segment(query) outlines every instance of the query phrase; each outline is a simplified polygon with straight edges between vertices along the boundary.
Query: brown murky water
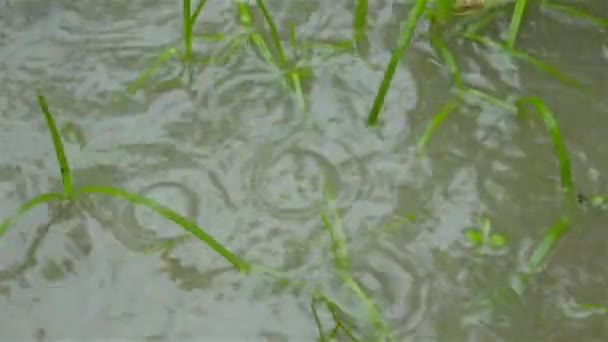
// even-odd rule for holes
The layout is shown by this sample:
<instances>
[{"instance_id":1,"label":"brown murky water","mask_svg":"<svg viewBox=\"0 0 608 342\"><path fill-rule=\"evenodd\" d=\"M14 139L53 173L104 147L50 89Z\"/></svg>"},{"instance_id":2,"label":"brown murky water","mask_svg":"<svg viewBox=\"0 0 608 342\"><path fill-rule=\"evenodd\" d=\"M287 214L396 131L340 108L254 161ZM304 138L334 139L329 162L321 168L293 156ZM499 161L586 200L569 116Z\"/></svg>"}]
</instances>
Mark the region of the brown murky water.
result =
<instances>
[{"instance_id":1,"label":"brown murky water","mask_svg":"<svg viewBox=\"0 0 608 342\"><path fill-rule=\"evenodd\" d=\"M180 75L181 64L174 60L160 69L160 82L125 98L119 96L149 60L165 47L180 44L181 14L178 1L7 1L0 2L0 216L6 218L22 201L60 186L52 144L36 102L35 89L42 89L60 125L71 124L63 133L76 184L114 185L143 193L195 220L215 238L245 258L284 270L332 293L355 312L363 307L344 295L332 277L328 238L322 226L317 205L328 185L334 192L343 217L355 274L381 307L402 341L602 341L608 338L604 315L588 315L574 308L574 303L606 303L607 215L595 212L580 212L573 227L523 299L489 319L469 306L473 298L505 282L507 274L521 267L560 211L558 171L550 140L541 122L523 122L488 104L473 104L450 115L432 139L426 156L417 158L414 147L429 121L449 95L449 78L423 40L416 40L397 71L378 129L368 129L364 122L399 32L399 23L410 8L407 1L370 1L369 53L365 58L343 54L315 63L313 78L305 83L311 114L304 117L291 97L280 88L272 71L249 49L240 49L228 65L199 68L191 83ZM151 340L313 341L318 335L309 309L310 293L254 276L245 277L229 269L226 262L200 242L190 238L167 250L164 240L183 236L181 229L155 214L114 199L91 197L79 210L39 207L18 221L0 241L0 339L5 341L118 339ZM587 86L582 90L567 87L528 65L508 66L500 55L470 43L454 43L465 81L500 94L540 95L555 112L570 152L577 189L584 193L607 191L605 171L608 167L605 129L608 125L608 33L578 21L532 9L522 29L519 46L576 77ZM353 7L350 1L293 1L268 1L278 24L295 17L300 37L322 39L349 37ZM464 230L484 213L492 219L493 229L509 238L506 248L479 259L464 242ZM234 2L209 0L196 32L234 32L237 28ZM606 16L608 7L603 1L578 1L576 5ZM196 52L211 57L221 44L197 43ZM413 222L394 225L393 216L415 215ZM494 26L505 31L509 18L505 13Z\"/></svg>"}]
</instances>

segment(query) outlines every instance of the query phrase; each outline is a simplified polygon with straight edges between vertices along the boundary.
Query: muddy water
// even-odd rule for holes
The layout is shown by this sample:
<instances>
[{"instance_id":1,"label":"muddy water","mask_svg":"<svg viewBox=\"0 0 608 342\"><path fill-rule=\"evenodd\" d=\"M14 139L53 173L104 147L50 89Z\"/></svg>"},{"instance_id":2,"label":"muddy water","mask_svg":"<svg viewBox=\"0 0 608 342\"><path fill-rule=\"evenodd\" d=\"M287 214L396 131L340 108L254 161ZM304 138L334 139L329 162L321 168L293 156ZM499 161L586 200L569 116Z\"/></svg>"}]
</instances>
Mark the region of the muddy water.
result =
<instances>
[{"instance_id":1,"label":"muddy water","mask_svg":"<svg viewBox=\"0 0 608 342\"><path fill-rule=\"evenodd\" d=\"M281 285L266 278L240 275L215 253L158 215L116 199L97 196L83 199L79 207L41 206L22 217L0 241L0 335L2 340L73 340L102 339L157 340L312 341L318 336L309 307L311 289L318 286L356 313L364 308L342 289L331 272L330 243L320 219L318 204L328 187L335 195L349 241L354 274L381 307L400 341L601 341L608 338L605 317L576 309L576 303L605 304L606 215L595 212L579 212L566 238L520 302L512 296L491 315L471 303L483 294L506 283L508 273L522 268L531 251L560 213L558 170L549 137L540 121L521 121L497 108L477 101L449 116L430 142L427 155L418 158L413 147L432 117L449 96L449 77L423 40L416 40L397 72L378 128L365 128L366 115L409 6L399 1L372 1L368 54L363 58L344 53L313 63L314 77L304 82L311 114L303 116L292 98L277 84L275 75L250 48L239 49L227 65L197 68L191 81L183 75L181 63L172 60L161 69L157 82L131 96L122 96L127 85L162 48L179 45L181 10L175 2L115 1L45 1L25 0L0 3L0 176L0 215L5 218L23 201L45 191L58 190L60 182L49 135L35 100L36 88L44 91L63 133L76 184L113 185L142 193L193 219L219 241L247 259L287 271L293 277L308 280L305 288ZM510 65L496 52L468 43L453 42L466 82L506 96L522 94L541 96L555 112L570 151L577 190L587 193L607 191L604 170L608 169L604 127L608 126L608 34L584 23L543 11L532 10L520 36L520 46L567 72L585 85L584 91L571 88L525 64ZM295 17L299 37L315 39L349 38L352 8L348 1L271 1L267 4L279 23ZM506 246L480 258L464 241L464 230L483 214L491 218L493 229L508 238ZM209 1L196 32L238 32L233 2ZM228 43L196 43L196 52L209 58ZM598 14L608 14L606 3L578 4ZM507 14L493 26L494 33L506 31ZM408 224L395 218L416 215Z\"/></svg>"}]
</instances>

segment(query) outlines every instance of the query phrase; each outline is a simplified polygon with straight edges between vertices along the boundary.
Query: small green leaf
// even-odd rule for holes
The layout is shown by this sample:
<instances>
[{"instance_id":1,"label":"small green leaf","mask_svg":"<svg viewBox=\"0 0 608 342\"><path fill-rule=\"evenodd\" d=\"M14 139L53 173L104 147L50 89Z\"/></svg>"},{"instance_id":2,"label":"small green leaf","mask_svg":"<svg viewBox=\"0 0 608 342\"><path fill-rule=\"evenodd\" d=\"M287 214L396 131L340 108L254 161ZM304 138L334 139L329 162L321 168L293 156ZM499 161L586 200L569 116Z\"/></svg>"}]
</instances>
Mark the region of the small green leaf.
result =
<instances>
[{"instance_id":1,"label":"small green leaf","mask_svg":"<svg viewBox=\"0 0 608 342\"><path fill-rule=\"evenodd\" d=\"M490 237L490 245L495 248L503 247L506 243L506 237L500 234L492 234Z\"/></svg>"},{"instance_id":2,"label":"small green leaf","mask_svg":"<svg viewBox=\"0 0 608 342\"><path fill-rule=\"evenodd\" d=\"M482 234L478 229L471 227L466 232L466 236L469 241L475 244L479 244L482 243L483 239L483 235Z\"/></svg>"}]
</instances>

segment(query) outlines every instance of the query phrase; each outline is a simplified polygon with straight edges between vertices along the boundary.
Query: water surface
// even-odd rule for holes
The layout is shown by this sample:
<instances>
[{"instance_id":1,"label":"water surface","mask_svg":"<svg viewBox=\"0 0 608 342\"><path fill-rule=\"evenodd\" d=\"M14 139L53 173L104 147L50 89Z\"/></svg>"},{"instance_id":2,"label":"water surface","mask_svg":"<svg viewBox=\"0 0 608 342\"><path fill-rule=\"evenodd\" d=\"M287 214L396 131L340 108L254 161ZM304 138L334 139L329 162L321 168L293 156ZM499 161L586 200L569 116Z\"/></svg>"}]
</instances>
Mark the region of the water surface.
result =
<instances>
[{"instance_id":1,"label":"water surface","mask_svg":"<svg viewBox=\"0 0 608 342\"><path fill-rule=\"evenodd\" d=\"M164 66L155 82L131 96L121 96L129 83L163 48L180 45L181 13L177 2L117 1L49 1L25 0L0 3L0 193L0 215L5 218L24 200L46 191L59 189L60 180L50 138L36 102L36 89L42 89L60 126L71 124L63 133L76 184L113 185L145 194L195 220L214 237L245 258L288 271L290 275L306 279L310 288L284 287L264 277L240 275L202 242L190 238L168 250L162 242L185 235L178 227L151 212L117 200L95 195L77 210L41 206L19 220L0 242L0 335L3 340L46 340L77 339L313 341L318 336L310 310L310 289L319 286L355 311L363 309L351 296L345 296L331 270L330 243L321 221L318 205L326 188L333 190L349 240L354 274L383 309L399 341L602 341L608 337L604 316L583 314L574 303L605 304L606 215L596 212L578 212L570 231L520 303L515 301L490 316L470 306L482 293L505 284L509 273L522 268L534 247L563 208L559 195L559 174L549 135L540 121L519 121L511 114L478 100L450 115L433 136L425 156L416 156L415 145L432 116L450 96L449 73L423 39L415 39L394 76L378 128L365 127L367 114L410 5L408 1L371 1L368 53L364 56L343 53L314 64L314 77L304 82L310 113L305 116L253 49L240 48L226 65L198 67L191 82L181 72L183 66L175 59ZM525 63L509 64L499 53L464 40L450 42L467 82L508 99L521 94L542 97L555 113L570 152L576 189L586 194L607 191L604 172L608 167L604 127L608 127L608 32L566 17L533 8L525 19L518 46L583 82L584 90L568 87ZM299 37L320 40L349 38L353 8L349 1L293 1L268 1L269 9L284 30L289 19L295 19ZM494 229L509 238L506 247L480 259L465 242L464 231L483 214L491 218ZM238 27L234 2L209 0L195 32L236 32ZM196 43L196 54L212 57L225 43ZM608 14L607 3L584 1L576 5L598 14ZM506 11L491 28L494 33L505 32L510 19ZM415 214L413 222L397 224L395 218Z\"/></svg>"}]
</instances>

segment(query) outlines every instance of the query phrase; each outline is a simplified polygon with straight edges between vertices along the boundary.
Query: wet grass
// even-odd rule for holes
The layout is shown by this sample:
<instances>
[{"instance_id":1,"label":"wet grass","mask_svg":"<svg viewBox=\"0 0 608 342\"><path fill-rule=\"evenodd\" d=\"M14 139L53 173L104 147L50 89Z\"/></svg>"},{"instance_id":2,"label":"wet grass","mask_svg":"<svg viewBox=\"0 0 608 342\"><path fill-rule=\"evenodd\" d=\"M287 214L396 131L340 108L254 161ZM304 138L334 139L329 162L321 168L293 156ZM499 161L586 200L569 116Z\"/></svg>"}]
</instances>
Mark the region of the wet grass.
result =
<instances>
[{"instance_id":1,"label":"wet grass","mask_svg":"<svg viewBox=\"0 0 608 342\"><path fill-rule=\"evenodd\" d=\"M453 0L436 0L430 7L428 0L416 0L402 26L402 30L396 47L388 61L367 117L367 126L376 126L380 120L384 101L399 63L410 45L416 28L424 13L436 25L426 37L447 70L452 83L454 96L433 113L417 144L418 153L423 154L443 123L457 113L469 98L475 98L512 114L523 115L530 106L542 121L550 137L559 167L560 183L566 208L548 229L528 259L525 270L515 270L505 285L491 292L490 300L509 305L508 292L515 292L520 298L524 296L529 280L548 260L550 255L569 230L573 203L575 199L569 155L555 115L542 99L534 96L520 96L511 102L472 86L463 81L456 57L450 50L445 40L464 39L500 51L513 60L529 63L568 86L583 87L580 82L533 56L515 47L528 3L524 0L515 0L506 39L503 43L484 36L482 32L496 17L497 7L488 7L472 14L475 18L464 25L457 23L451 24L457 2ZM307 109L303 80L312 71L313 65L304 63L298 56L311 49L321 47L329 51L328 55L359 51L355 47L367 38L368 20L368 0L356 0L352 23L352 36L349 42L316 42L298 37L293 23L287 28L289 45L285 44L277 25L264 0L255 0L255 8L251 2L235 1L235 10L239 17L240 31L230 36L214 34L196 35L193 29L202 14L207 0L200 0L193 9L191 0L182 0L182 50L172 47L162 50L127 89L130 93L145 87L168 61L176 57L187 66L225 63L242 45L252 47L256 54L281 75L280 79L294 95L299 108L304 113ZM327 207L321 214L321 222L326 229L331 245L330 251L333 258L333 270L353 296L365 307L368 316L360 317L350 312L318 287L311 290L311 314L317 326L320 341L333 341L341 337L351 340L392 341L391 329L382 315L382 310L363 289L352 274L344 229L333 198L326 197ZM89 194L112 196L151 209L199 239L243 274L261 274L269 276L275 281L288 283L296 287L307 288L306 280L292 279L284 273L243 259L211 236L193 221L147 197L119 188L105 186L89 185L73 188L71 172L59 132L45 98L40 94L38 101L49 131L58 163L62 185L62 192L49 192L38 195L19 206L14 213L0 223L0 237L21 217L36 207L54 201L77 204L81 196ZM492 230L489 218L484 217L478 227L467 230L467 237L477 250L502 247L508 242L503 235ZM600 27L608 27L608 20L590 14L570 6L543 1L541 6L585 20ZM198 38L228 41L227 49L210 58L203 58L193 50L193 41ZM577 200L598 207L607 206L608 195L597 194ZM323 305L332 318L334 327L326 329L318 315ZM363 321L369 325L371 333L362 332L352 321ZM258 10L264 19L263 23L255 23L253 10Z\"/></svg>"},{"instance_id":2,"label":"wet grass","mask_svg":"<svg viewBox=\"0 0 608 342\"><path fill-rule=\"evenodd\" d=\"M167 219L172 221L201 240L241 271L248 274L252 266L247 262L234 254L213 238L191 220L147 197L123 189L105 186L88 185L72 189L72 178L67 158L65 154L63 144L53 117L48 107L47 102L44 96L38 95L38 101L40 108L44 115L53 143L55 153L59 166L63 187L63 193L50 192L36 196L19 207L16 212L0 224L0 237L5 234L10 225L20 217L39 205L56 200L77 202L79 196L87 193L100 194L122 198L137 205L146 207L158 213Z\"/></svg>"},{"instance_id":3,"label":"wet grass","mask_svg":"<svg viewBox=\"0 0 608 342\"><path fill-rule=\"evenodd\" d=\"M368 126L375 126L378 122L385 98L395 73L397 67L406 50L409 46L417 24L425 9L428 0L416 0L412 9L411 9L407 19L404 23L397 47L393 53L386 68L380 85L368 116L367 122Z\"/></svg>"}]
</instances>

